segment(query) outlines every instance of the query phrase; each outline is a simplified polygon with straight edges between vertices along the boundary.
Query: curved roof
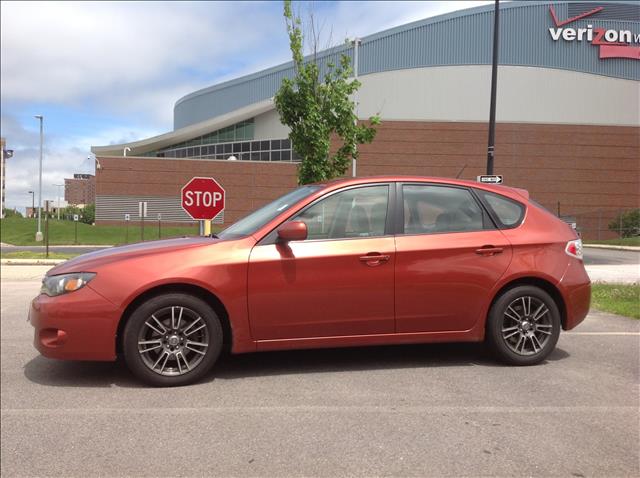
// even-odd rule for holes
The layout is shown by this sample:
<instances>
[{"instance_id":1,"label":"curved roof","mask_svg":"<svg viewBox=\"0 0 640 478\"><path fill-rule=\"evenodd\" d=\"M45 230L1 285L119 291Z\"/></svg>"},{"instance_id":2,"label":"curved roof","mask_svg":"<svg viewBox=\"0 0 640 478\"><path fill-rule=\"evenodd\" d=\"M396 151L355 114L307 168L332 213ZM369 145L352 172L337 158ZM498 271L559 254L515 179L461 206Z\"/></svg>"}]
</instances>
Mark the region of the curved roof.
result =
<instances>
[{"instance_id":1,"label":"curved roof","mask_svg":"<svg viewBox=\"0 0 640 478\"><path fill-rule=\"evenodd\" d=\"M493 5L486 5L425 19L363 37L359 49L358 70L360 76L387 71L435 66L478 65L490 64L492 60ZM554 25L548 8L553 5L558 18L566 19L592 9L600 4L576 1L555 2L533 1L516 1L501 4L499 61L501 65L529 66L570 70L624 79L640 80L640 61L613 58L603 61L598 58L598 49L582 42L552 41L548 29ZM174 107L174 129L183 128L273 97L280 85L283 78L293 76L293 65L289 62L262 71L196 91L178 100ZM602 2L603 10L570 25L584 27L588 24L607 29L629 29L635 34L640 34L640 8L635 0L630 1ZM352 57L353 47L341 45L319 53L319 62L322 67L342 54Z\"/></svg>"}]
</instances>

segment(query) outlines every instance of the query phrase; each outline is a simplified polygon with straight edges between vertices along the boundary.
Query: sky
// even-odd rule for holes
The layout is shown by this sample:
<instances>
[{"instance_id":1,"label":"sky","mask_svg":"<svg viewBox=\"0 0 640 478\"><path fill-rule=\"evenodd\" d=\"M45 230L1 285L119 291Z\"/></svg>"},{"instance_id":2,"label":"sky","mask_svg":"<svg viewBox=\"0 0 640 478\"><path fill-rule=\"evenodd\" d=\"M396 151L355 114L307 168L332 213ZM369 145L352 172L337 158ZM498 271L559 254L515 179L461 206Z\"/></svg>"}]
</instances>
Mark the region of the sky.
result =
<instances>
[{"instance_id":1,"label":"sky","mask_svg":"<svg viewBox=\"0 0 640 478\"><path fill-rule=\"evenodd\" d=\"M290 55L280 1L252 2L156 2L150 1L106 2L4 2L0 3L0 86L1 134L15 155L7 161L6 182L6 207L22 210L32 202L29 192L38 188L39 122L33 115L44 115L43 199L57 200L57 185L75 173L94 173L94 161L90 155L90 147L134 141L173 130L173 105L179 98L198 89L289 61ZM410 22L461 9L492 3L488 1L318 1L292 3L304 20L311 11L321 28L322 44L339 44L349 37L361 37Z\"/></svg>"}]
</instances>

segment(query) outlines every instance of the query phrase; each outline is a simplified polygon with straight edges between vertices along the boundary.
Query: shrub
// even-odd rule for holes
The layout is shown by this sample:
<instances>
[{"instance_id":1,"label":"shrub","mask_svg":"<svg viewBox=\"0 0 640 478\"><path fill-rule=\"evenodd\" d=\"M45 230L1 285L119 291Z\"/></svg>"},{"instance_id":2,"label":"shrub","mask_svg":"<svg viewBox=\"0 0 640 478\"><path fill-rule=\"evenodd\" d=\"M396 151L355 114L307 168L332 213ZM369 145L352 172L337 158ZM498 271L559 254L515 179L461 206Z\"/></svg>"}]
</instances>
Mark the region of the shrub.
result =
<instances>
[{"instance_id":1,"label":"shrub","mask_svg":"<svg viewBox=\"0 0 640 478\"><path fill-rule=\"evenodd\" d=\"M624 238L640 235L640 208L623 212L617 215L616 218L609 223L609 230L614 231Z\"/></svg>"}]
</instances>

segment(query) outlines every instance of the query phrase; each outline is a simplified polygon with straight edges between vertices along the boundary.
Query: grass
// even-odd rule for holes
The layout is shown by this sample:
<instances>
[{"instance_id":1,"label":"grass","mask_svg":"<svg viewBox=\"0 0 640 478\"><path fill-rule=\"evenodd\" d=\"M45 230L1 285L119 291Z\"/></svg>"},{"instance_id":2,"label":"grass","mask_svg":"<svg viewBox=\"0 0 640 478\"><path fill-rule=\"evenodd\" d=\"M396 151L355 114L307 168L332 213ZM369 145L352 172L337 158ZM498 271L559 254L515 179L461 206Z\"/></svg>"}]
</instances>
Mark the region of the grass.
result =
<instances>
[{"instance_id":1,"label":"grass","mask_svg":"<svg viewBox=\"0 0 640 478\"><path fill-rule=\"evenodd\" d=\"M602 311L608 312L633 318L640 319L640 285L636 284L610 284L594 283L592 286L592 307Z\"/></svg>"},{"instance_id":2,"label":"grass","mask_svg":"<svg viewBox=\"0 0 640 478\"><path fill-rule=\"evenodd\" d=\"M139 242L141 238L140 226L138 222L131 223L128 228L128 233L126 226L94 226L77 222L77 243L75 237L75 225L74 221L56 220L49 220L50 245L116 245L135 242ZM0 241L4 243L23 246L36 245L42 246L44 242L35 242L35 234L37 227L37 219L13 218L0 219ZM198 234L198 225L193 225L179 227L173 227L161 226L161 238L165 238L185 236L194 236ZM159 238L157 221L149 221L145 223L144 234L144 240L154 240ZM44 220L42 226L43 234L45 230Z\"/></svg>"},{"instance_id":3,"label":"grass","mask_svg":"<svg viewBox=\"0 0 640 478\"><path fill-rule=\"evenodd\" d=\"M586 244L604 244L608 245L631 246L640 246L640 237L630 237L628 238L622 238L603 240L587 240L583 242Z\"/></svg>"},{"instance_id":4,"label":"grass","mask_svg":"<svg viewBox=\"0 0 640 478\"><path fill-rule=\"evenodd\" d=\"M45 259L47 258L44 252L18 251L15 252L3 253L2 256L3 259ZM81 254L75 254L52 252L50 251L48 259L70 259Z\"/></svg>"}]
</instances>

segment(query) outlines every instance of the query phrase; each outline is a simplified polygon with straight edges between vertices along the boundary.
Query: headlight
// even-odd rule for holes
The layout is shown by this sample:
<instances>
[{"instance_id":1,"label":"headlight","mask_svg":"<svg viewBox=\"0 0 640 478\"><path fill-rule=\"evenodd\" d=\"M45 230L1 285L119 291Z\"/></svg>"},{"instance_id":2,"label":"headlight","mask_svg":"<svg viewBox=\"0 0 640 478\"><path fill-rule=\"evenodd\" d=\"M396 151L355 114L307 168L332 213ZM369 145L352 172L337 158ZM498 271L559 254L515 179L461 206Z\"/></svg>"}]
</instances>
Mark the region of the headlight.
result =
<instances>
[{"instance_id":1,"label":"headlight","mask_svg":"<svg viewBox=\"0 0 640 478\"><path fill-rule=\"evenodd\" d=\"M71 274L65 274L50 276L45 276L42 283L41 292L49 296L56 296L78 290L85 286L90 281L95 277L96 273L73 273Z\"/></svg>"}]
</instances>

